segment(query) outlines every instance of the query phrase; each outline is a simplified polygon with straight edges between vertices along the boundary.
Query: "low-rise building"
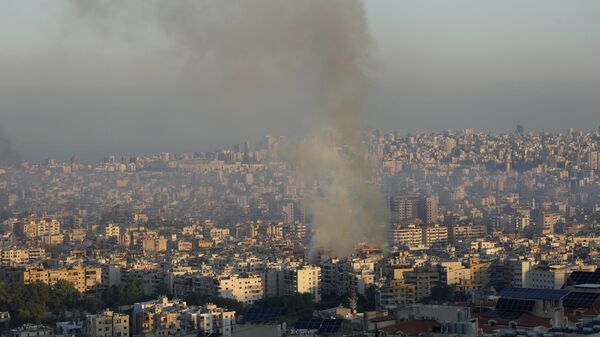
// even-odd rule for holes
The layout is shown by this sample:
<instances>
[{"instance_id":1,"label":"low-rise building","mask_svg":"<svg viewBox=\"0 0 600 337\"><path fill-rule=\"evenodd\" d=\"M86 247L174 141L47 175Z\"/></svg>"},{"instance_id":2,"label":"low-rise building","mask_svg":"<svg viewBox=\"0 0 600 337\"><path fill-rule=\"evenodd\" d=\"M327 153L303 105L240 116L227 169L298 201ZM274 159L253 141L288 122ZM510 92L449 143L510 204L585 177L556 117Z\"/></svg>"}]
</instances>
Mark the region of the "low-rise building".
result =
<instances>
[{"instance_id":1,"label":"low-rise building","mask_svg":"<svg viewBox=\"0 0 600 337\"><path fill-rule=\"evenodd\" d=\"M87 337L130 337L129 324L129 315L118 313L108 310L97 314L86 316L86 324L85 329Z\"/></svg>"}]
</instances>

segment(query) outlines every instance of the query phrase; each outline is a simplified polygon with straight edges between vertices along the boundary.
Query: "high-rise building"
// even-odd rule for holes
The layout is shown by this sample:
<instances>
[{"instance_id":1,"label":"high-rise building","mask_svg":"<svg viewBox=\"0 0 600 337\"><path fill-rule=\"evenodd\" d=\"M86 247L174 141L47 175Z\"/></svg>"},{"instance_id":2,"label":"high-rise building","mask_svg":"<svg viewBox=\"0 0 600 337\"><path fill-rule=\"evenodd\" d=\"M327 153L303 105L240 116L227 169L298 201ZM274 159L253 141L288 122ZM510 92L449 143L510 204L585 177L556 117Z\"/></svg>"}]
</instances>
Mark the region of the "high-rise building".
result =
<instances>
[{"instance_id":1,"label":"high-rise building","mask_svg":"<svg viewBox=\"0 0 600 337\"><path fill-rule=\"evenodd\" d=\"M405 224L419 220L424 223L433 223L437 222L438 216L438 208L439 200L437 195L433 195L422 197L414 195L402 195L390 197L390 202L391 222L394 224Z\"/></svg>"},{"instance_id":2,"label":"high-rise building","mask_svg":"<svg viewBox=\"0 0 600 337\"><path fill-rule=\"evenodd\" d=\"M418 214L419 196L393 196L390 199L391 223L407 223L414 220L418 218Z\"/></svg>"},{"instance_id":3,"label":"high-rise building","mask_svg":"<svg viewBox=\"0 0 600 337\"><path fill-rule=\"evenodd\" d=\"M594 170L598 170L598 169L600 166L600 152L596 151L592 151L588 153L587 158L587 162L590 169Z\"/></svg>"},{"instance_id":4,"label":"high-rise building","mask_svg":"<svg viewBox=\"0 0 600 337\"><path fill-rule=\"evenodd\" d=\"M438 208L439 200L437 195L432 195L424 197L419 200L418 211L418 216L423 222L428 224L437 222L438 218Z\"/></svg>"},{"instance_id":5,"label":"high-rise building","mask_svg":"<svg viewBox=\"0 0 600 337\"><path fill-rule=\"evenodd\" d=\"M556 213L545 211L541 209L533 209L531 215L532 219L535 224L535 234L540 235L554 234L554 227L561 219L560 215Z\"/></svg>"}]
</instances>

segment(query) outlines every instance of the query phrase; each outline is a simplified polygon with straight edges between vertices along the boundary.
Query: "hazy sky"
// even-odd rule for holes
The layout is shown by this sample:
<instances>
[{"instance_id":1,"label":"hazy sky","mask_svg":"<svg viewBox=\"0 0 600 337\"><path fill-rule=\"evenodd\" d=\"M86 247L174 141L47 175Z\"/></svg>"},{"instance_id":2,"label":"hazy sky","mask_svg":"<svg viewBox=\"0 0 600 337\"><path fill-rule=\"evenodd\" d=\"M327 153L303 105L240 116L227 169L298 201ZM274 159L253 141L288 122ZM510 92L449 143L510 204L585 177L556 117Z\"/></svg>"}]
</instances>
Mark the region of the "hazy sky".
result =
<instances>
[{"instance_id":1,"label":"hazy sky","mask_svg":"<svg viewBox=\"0 0 600 337\"><path fill-rule=\"evenodd\" d=\"M182 50L181 45L149 18L141 1L132 1L112 18L84 17L62 0L0 0L0 126L26 159L37 160L49 157L64 159L75 153L85 159L97 159L108 153L126 154L166 151L180 152L209 150L244 140L255 140L265 133L302 135L313 105L302 74L287 77L285 73L267 74L254 81L249 96L230 100L228 86L223 86L219 61ZM569 127L595 130L600 121L600 0L507 0L487 1L475 0L433 1L367 0L367 16L374 43L370 65L370 95L366 110L366 123L372 127L409 132L471 127L486 130L508 131L522 123L527 129L561 131Z\"/></svg>"}]
</instances>

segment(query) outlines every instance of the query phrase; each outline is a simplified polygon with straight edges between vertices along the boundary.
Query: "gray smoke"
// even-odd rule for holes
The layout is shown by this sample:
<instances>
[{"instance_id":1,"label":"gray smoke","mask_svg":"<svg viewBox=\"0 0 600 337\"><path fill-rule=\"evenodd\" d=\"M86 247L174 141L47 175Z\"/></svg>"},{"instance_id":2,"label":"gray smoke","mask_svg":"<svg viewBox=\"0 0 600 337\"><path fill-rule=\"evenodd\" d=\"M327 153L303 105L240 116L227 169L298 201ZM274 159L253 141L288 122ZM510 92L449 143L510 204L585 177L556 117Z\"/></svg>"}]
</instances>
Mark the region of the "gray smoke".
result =
<instances>
[{"instance_id":1,"label":"gray smoke","mask_svg":"<svg viewBox=\"0 0 600 337\"><path fill-rule=\"evenodd\" d=\"M363 142L363 112L367 78L367 67L371 45L363 4L358 0L260 0L196 1L178 0L168 1L146 0L135 4L154 21L174 44L174 51L187 62L186 73L202 77L199 64L208 65L222 74L218 92L220 101L242 114L259 99L255 98L257 83L275 89L282 81L303 83L300 95L307 96L308 105L315 110L306 142L291 150L290 162L303 181L318 185L318 192L311 196L308 204L317 230L313 244L313 250L325 249L340 257L350 255L358 242L382 244L386 214L383 200L377 187L369 183L370 167ZM132 13L131 2L108 0L73 1L77 7L81 17L96 24L104 32L114 31L118 26L126 27L127 13ZM266 96L263 100L277 99Z\"/></svg>"},{"instance_id":2,"label":"gray smoke","mask_svg":"<svg viewBox=\"0 0 600 337\"><path fill-rule=\"evenodd\" d=\"M13 144L11 140L0 126L0 166L10 166L19 164L21 161L21 157L15 149Z\"/></svg>"}]
</instances>

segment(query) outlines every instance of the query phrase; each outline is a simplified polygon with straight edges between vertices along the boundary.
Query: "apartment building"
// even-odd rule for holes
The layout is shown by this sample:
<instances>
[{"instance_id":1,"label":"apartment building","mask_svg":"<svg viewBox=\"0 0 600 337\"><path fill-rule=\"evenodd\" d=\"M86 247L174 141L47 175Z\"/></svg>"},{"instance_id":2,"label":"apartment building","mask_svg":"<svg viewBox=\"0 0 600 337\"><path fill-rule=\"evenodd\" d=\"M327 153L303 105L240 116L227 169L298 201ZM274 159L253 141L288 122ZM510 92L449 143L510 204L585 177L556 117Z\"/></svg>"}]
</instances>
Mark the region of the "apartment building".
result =
<instances>
[{"instance_id":1,"label":"apartment building","mask_svg":"<svg viewBox=\"0 0 600 337\"><path fill-rule=\"evenodd\" d=\"M233 299L246 304L251 304L258 300L263 298L264 294L262 278L258 273L250 273L248 274L236 274L219 277L215 279L215 283L218 296L225 298Z\"/></svg>"},{"instance_id":2,"label":"apartment building","mask_svg":"<svg viewBox=\"0 0 600 337\"><path fill-rule=\"evenodd\" d=\"M315 302L321 302L321 289L320 285L321 279L321 267L306 265L298 268L289 268L284 271L284 294L289 295L298 294L311 294Z\"/></svg>"},{"instance_id":3,"label":"apartment building","mask_svg":"<svg viewBox=\"0 0 600 337\"><path fill-rule=\"evenodd\" d=\"M107 310L100 313L86 316L86 335L89 337L130 337L129 324L129 315L125 314L117 313Z\"/></svg>"},{"instance_id":4,"label":"apartment building","mask_svg":"<svg viewBox=\"0 0 600 337\"><path fill-rule=\"evenodd\" d=\"M0 280L11 283L32 284L30 283L40 282L52 285L56 284L60 280L70 281L79 292L87 292L96 290L101 286L102 268L73 266L69 268L49 269L42 267L35 267L31 268L27 267L7 268L0 269Z\"/></svg>"}]
</instances>

